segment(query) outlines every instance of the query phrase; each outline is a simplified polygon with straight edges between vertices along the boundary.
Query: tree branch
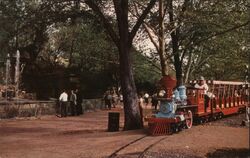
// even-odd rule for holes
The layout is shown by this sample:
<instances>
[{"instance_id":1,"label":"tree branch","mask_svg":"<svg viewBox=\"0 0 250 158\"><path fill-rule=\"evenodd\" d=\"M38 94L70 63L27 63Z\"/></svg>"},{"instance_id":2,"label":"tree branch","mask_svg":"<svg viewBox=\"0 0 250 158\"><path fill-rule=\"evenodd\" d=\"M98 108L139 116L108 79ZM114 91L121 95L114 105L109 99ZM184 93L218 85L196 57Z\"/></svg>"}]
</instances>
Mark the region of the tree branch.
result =
<instances>
[{"instance_id":1,"label":"tree branch","mask_svg":"<svg viewBox=\"0 0 250 158\"><path fill-rule=\"evenodd\" d=\"M115 43L118 48L119 46L119 38L115 32L111 25L105 17L103 13L101 11L99 7L91 0L85 0L85 3L100 17L108 33L112 39L114 43Z\"/></svg>"},{"instance_id":2,"label":"tree branch","mask_svg":"<svg viewBox=\"0 0 250 158\"><path fill-rule=\"evenodd\" d=\"M184 83L187 83L191 72L192 62L192 52L189 52L189 56L188 60L187 67L185 75L185 79Z\"/></svg>"},{"instance_id":3,"label":"tree branch","mask_svg":"<svg viewBox=\"0 0 250 158\"><path fill-rule=\"evenodd\" d=\"M129 39L132 44L132 41L134 37L136 34L136 33L146 17L155 4L156 2L156 0L150 0L150 1L146 8L143 12L141 16L138 18L137 22L132 29L129 35Z\"/></svg>"},{"instance_id":4,"label":"tree branch","mask_svg":"<svg viewBox=\"0 0 250 158\"><path fill-rule=\"evenodd\" d=\"M186 50L185 48L181 56L181 63L183 63L184 58L187 52L187 48Z\"/></svg>"},{"instance_id":5,"label":"tree branch","mask_svg":"<svg viewBox=\"0 0 250 158\"><path fill-rule=\"evenodd\" d=\"M137 1L134 1L133 3L138 5L140 7L145 9L147 7ZM153 13L150 9L149 13L153 14Z\"/></svg>"},{"instance_id":6,"label":"tree branch","mask_svg":"<svg viewBox=\"0 0 250 158\"><path fill-rule=\"evenodd\" d=\"M155 47L157 52L159 52L159 47L156 42L153 38L153 36L151 32L150 31L150 30L146 24L143 24L143 26L145 29L149 37L151 42L152 42Z\"/></svg>"},{"instance_id":7,"label":"tree branch","mask_svg":"<svg viewBox=\"0 0 250 158\"><path fill-rule=\"evenodd\" d=\"M160 71L161 71L161 67L159 65L158 66L154 60L150 60L149 58L145 56L145 58L147 61L147 62L152 64L152 66L153 66Z\"/></svg>"},{"instance_id":8,"label":"tree branch","mask_svg":"<svg viewBox=\"0 0 250 158\"><path fill-rule=\"evenodd\" d=\"M147 25L144 21L143 26L145 29L149 37L151 42L152 42L155 47L157 51L158 53L159 51L159 47L156 42L153 38L153 36L150 30L152 29L148 26L148 23ZM131 14L137 17L138 19L139 15L138 8L135 2L134 1L134 6L136 14L136 15L131 12ZM153 29L154 35L155 33Z\"/></svg>"},{"instance_id":9,"label":"tree branch","mask_svg":"<svg viewBox=\"0 0 250 158\"><path fill-rule=\"evenodd\" d=\"M234 30L235 30L248 25L250 24L250 21L248 21L244 23L233 27L220 32L215 32L215 33L211 35L206 38L200 40L196 42L194 42L194 44L198 44L202 42L206 41L214 37L222 35Z\"/></svg>"}]
</instances>

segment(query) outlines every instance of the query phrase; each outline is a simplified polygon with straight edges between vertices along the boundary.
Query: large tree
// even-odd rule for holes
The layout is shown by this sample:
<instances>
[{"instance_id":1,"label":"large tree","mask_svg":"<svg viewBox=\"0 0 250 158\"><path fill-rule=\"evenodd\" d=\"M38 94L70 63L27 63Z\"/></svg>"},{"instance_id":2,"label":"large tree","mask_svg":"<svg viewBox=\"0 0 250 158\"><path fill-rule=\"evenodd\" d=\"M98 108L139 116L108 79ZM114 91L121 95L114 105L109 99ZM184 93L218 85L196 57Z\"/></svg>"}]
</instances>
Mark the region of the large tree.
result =
<instances>
[{"instance_id":1,"label":"large tree","mask_svg":"<svg viewBox=\"0 0 250 158\"><path fill-rule=\"evenodd\" d=\"M92 0L85 0L85 2L99 17L103 23L108 33L117 47L119 52L120 72L121 86L122 92L124 99L124 105L125 121L124 130L138 129L143 127L141 120L141 115L139 111L138 104L138 98L135 84L133 75L132 64L131 53L132 43L137 31L151 9L155 5L156 0L150 0L146 8L138 19L138 20L131 30L129 30L129 23L128 14L129 0L113 0L117 22L118 27L117 25L118 35L96 2Z\"/></svg>"}]
</instances>

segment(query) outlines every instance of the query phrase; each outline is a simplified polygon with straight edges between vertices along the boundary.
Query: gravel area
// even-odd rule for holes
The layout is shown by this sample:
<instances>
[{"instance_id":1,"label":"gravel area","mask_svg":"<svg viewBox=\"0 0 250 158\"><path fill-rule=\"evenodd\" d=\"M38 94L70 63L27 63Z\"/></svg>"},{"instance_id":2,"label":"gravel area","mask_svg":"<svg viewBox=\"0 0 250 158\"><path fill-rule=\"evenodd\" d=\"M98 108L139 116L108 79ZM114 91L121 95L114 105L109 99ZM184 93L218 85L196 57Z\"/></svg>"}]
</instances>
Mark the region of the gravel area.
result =
<instances>
[{"instance_id":1,"label":"gravel area","mask_svg":"<svg viewBox=\"0 0 250 158\"><path fill-rule=\"evenodd\" d=\"M228 116L219 120L218 120L208 123L208 125L219 126L237 127L244 128L249 128L246 126L242 126L242 121L246 119L246 115L244 114L236 114L238 115L234 115Z\"/></svg>"},{"instance_id":2,"label":"gravel area","mask_svg":"<svg viewBox=\"0 0 250 158\"><path fill-rule=\"evenodd\" d=\"M120 126L120 132L107 132L108 111L89 112L81 116L75 117L59 118L55 116L43 116L39 119L35 118L22 118L6 120L0 120L0 158L21 158L19 157L31 158L107 158L115 152L118 151L113 157L120 158L165 158L170 157L177 158L224 157L250 157L248 152L249 146L249 129L245 127L240 126L242 119L245 115L239 115L233 116L214 122L207 123L203 125L195 126L188 130L184 130L176 134L165 136L148 136L146 130L122 131L123 121L123 114L122 109L114 109L112 110L121 113Z\"/></svg>"}]
</instances>

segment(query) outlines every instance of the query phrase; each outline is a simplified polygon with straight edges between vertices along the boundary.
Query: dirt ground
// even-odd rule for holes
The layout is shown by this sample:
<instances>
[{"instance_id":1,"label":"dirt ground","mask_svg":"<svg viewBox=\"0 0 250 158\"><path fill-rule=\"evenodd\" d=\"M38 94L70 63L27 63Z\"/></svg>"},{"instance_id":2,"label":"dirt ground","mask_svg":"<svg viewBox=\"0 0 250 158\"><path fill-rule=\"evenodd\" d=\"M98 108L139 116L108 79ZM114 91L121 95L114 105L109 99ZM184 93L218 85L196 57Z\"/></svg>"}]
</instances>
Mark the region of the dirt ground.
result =
<instances>
[{"instance_id":1,"label":"dirt ground","mask_svg":"<svg viewBox=\"0 0 250 158\"><path fill-rule=\"evenodd\" d=\"M159 137L148 136L146 130L124 131L120 128L120 132L107 132L108 116L108 110L102 110L104 111L88 112L81 116L74 117L60 118L53 116L43 116L40 118L19 118L4 120L0 120L0 158L105 158L109 157L126 158L134 158L138 157L151 158L164 158L168 157L181 158L206 157L210 158L217 157L242 157L250 158L249 150L249 129L245 127L240 126L241 122L244 118L244 114L232 116L215 122L194 126L188 130L184 130L176 134L165 136L157 136ZM120 127L123 126L123 110L118 108L111 111L121 112Z\"/></svg>"}]
</instances>

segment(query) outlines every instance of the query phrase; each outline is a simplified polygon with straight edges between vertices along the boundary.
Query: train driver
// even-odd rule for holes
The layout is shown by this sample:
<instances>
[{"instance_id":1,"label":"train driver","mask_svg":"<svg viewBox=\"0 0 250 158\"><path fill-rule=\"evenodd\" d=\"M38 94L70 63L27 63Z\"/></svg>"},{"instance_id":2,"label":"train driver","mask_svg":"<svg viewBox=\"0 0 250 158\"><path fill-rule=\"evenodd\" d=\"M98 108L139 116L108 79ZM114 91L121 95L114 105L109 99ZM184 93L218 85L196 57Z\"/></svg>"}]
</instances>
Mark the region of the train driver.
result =
<instances>
[{"instance_id":1,"label":"train driver","mask_svg":"<svg viewBox=\"0 0 250 158\"><path fill-rule=\"evenodd\" d=\"M208 85L207 85L205 80L203 76L201 76L198 83L196 83L194 87L198 89L204 89L204 93L206 96L209 88Z\"/></svg>"},{"instance_id":2,"label":"train driver","mask_svg":"<svg viewBox=\"0 0 250 158\"><path fill-rule=\"evenodd\" d=\"M205 104L204 103L205 107L205 113L207 111L208 103L209 105L210 93L208 91L209 88L208 85L207 85L205 80L203 76L201 76L198 83L196 83L194 87L198 89L203 89L204 90L204 94ZM212 93L211 94L212 96Z\"/></svg>"}]
</instances>

